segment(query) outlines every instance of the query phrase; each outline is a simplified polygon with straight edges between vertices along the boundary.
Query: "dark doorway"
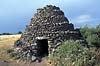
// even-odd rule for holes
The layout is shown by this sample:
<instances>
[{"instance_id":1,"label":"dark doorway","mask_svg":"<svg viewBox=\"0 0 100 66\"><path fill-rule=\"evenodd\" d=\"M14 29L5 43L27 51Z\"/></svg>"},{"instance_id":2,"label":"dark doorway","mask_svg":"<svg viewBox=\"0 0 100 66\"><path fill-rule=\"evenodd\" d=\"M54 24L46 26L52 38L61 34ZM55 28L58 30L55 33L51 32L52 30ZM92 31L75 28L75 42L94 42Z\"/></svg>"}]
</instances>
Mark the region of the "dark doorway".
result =
<instances>
[{"instance_id":1,"label":"dark doorway","mask_svg":"<svg viewBox=\"0 0 100 66\"><path fill-rule=\"evenodd\" d=\"M37 39L37 46L38 50L37 51L37 55L43 57L44 56L48 56L48 40L46 39Z\"/></svg>"}]
</instances>

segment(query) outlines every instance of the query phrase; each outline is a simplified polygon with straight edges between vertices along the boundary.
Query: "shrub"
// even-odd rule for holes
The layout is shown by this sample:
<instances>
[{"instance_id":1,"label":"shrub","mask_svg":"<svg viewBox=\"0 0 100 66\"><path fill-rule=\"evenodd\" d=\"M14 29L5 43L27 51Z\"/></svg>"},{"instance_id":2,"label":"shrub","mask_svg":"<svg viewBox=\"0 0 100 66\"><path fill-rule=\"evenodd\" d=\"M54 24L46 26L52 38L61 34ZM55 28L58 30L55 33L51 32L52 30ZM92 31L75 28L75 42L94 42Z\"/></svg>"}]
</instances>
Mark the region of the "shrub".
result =
<instances>
[{"instance_id":1,"label":"shrub","mask_svg":"<svg viewBox=\"0 0 100 66\"><path fill-rule=\"evenodd\" d=\"M12 35L9 33L2 33L2 35Z\"/></svg>"},{"instance_id":2,"label":"shrub","mask_svg":"<svg viewBox=\"0 0 100 66\"><path fill-rule=\"evenodd\" d=\"M89 35L86 40L87 40L89 46L91 46L100 47L100 37L99 39L98 35L94 34L90 35Z\"/></svg>"},{"instance_id":3,"label":"shrub","mask_svg":"<svg viewBox=\"0 0 100 66\"><path fill-rule=\"evenodd\" d=\"M22 32L20 31L16 34L22 34Z\"/></svg>"},{"instance_id":4,"label":"shrub","mask_svg":"<svg viewBox=\"0 0 100 66\"><path fill-rule=\"evenodd\" d=\"M49 59L51 60L53 64L51 65L56 66L92 66L95 62L95 55L93 53L89 52L88 48L83 47L80 43L80 42L71 41L67 41L63 43L62 44L62 45L58 47L56 52L52 55L50 55Z\"/></svg>"},{"instance_id":5,"label":"shrub","mask_svg":"<svg viewBox=\"0 0 100 66\"><path fill-rule=\"evenodd\" d=\"M7 53L12 53L14 50L13 49L9 49L8 48Z\"/></svg>"},{"instance_id":6,"label":"shrub","mask_svg":"<svg viewBox=\"0 0 100 66\"><path fill-rule=\"evenodd\" d=\"M91 28L86 26L82 28L81 27L80 31L83 36L83 37L87 38L87 36L91 35L96 33L97 29L95 28Z\"/></svg>"},{"instance_id":7,"label":"shrub","mask_svg":"<svg viewBox=\"0 0 100 66\"><path fill-rule=\"evenodd\" d=\"M15 52L11 52L10 55L10 57L17 57L17 53Z\"/></svg>"}]
</instances>

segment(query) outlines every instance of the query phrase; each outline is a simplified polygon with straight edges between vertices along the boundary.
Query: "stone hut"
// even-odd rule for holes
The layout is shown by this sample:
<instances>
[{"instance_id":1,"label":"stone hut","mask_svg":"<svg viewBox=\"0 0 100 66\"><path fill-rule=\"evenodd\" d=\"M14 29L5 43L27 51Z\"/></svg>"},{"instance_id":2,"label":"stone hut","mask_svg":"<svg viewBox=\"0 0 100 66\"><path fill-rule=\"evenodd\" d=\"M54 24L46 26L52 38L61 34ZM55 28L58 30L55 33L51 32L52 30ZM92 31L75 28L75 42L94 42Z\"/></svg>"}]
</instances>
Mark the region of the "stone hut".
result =
<instances>
[{"instance_id":1,"label":"stone hut","mask_svg":"<svg viewBox=\"0 0 100 66\"><path fill-rule=\"evenodd\" d=\"M75 26L71 23L69 23L68 19L65 17L64 12L59 9L61 8L51 5L47 5L46 7L37 9L37 13L35 13L33 17L32 17L29 25L27 25L25 31L22 35L20 39L16 41L14 45L15 49L15 50L20 56L27 57L34 57L32 56L38 57L40 57L49 56L47 55L52 54L61 43L62 42L69 39L75 39L73 40L80 39L80 32L75 30L74 27Z\"/></svg>"}]
</instances>

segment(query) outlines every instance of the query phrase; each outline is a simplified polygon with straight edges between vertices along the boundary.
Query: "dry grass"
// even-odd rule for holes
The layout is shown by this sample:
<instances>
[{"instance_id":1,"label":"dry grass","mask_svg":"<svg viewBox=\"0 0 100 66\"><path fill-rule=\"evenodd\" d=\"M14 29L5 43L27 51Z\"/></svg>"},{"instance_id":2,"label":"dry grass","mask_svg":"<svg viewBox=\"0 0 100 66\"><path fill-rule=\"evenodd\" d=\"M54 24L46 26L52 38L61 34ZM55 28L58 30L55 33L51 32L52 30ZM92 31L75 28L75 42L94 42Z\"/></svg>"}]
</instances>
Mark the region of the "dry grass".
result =
<instances>
[{"instance_id":1,"label":"dry grass","mask_svg":"<svg viewBox=\"0 0 100 66\"><path fill-rule=\"evenodd\" d=\"M10 58L8 53L7 55L7 50L13 48L14 42L19 39L21 35L1 35L0 38L0 59L3 60L10 61Z\"/></svg>"},{"instance_id":2,"label":"dry grass","mask_svg":"<svg viewBox=\"0 0 100 66\"><path fill-rule=\"evenodd\" d=\"M4 63L0 64L0 66L49 66L47 65L46 64L46 60L45 60L40 63L34 63L24 62L20 60L15 60L15 59L10 57L8 53L7 55L7 50L10 49L12 49L15 41L19 39L21 35L4 35L0 36L0 63L2 61L6 61L6 62L2 62ZM7 64L9 65L3 65L1 64L6 64L7 61Z\"/></svg>"},{"instance_id":3,"label":"dry grass","mask_svg":"<svg viewBox=\"0 0 100 66\"><path fill-rule=\"evenodd\" d=\"M19 34L17 35L1 35L0 38L0 48L3 47L8 46L6 47L11 47L17 39L19 39L21 35Z\"/></svg>"}]
</instances>

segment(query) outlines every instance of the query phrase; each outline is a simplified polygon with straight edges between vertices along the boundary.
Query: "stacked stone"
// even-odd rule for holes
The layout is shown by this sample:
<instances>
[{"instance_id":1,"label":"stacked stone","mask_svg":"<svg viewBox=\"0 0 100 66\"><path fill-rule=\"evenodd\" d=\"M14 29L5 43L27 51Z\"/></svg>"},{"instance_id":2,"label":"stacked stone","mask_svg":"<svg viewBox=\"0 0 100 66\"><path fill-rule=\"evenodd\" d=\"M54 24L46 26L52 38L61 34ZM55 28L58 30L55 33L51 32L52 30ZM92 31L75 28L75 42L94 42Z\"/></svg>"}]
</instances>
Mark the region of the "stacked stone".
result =
<instances>
[{"instance_id":1,"label":"stacked stone","mask_svg":"<svg viewBox=\"0 0 100 66\"><path fill-rule=\"evenodd\" d=\"M64 16L64 14L60 9L60 8L55 6L49 5L45 6L47 7L37 9L37 13L35 14L34 15L31 19L31 21L29 25L27 25L25 31L22 35L20 39L16 41L14 47L15 45L15 49L17 53L21 56L25 58L25 57L32 58L34 56L35 58L38 54L37 50L38 48L36 42L36 37L46 37L48 39L49 47L49 53L50 55L53 51L53 49L57 48L57 45L58 47L60 43L64 41L72 38L73 39L78 39L80 38L79 31L75 31L74 28L73 24L69 23L68 19Z\"/></svg>"}]
</instances>

